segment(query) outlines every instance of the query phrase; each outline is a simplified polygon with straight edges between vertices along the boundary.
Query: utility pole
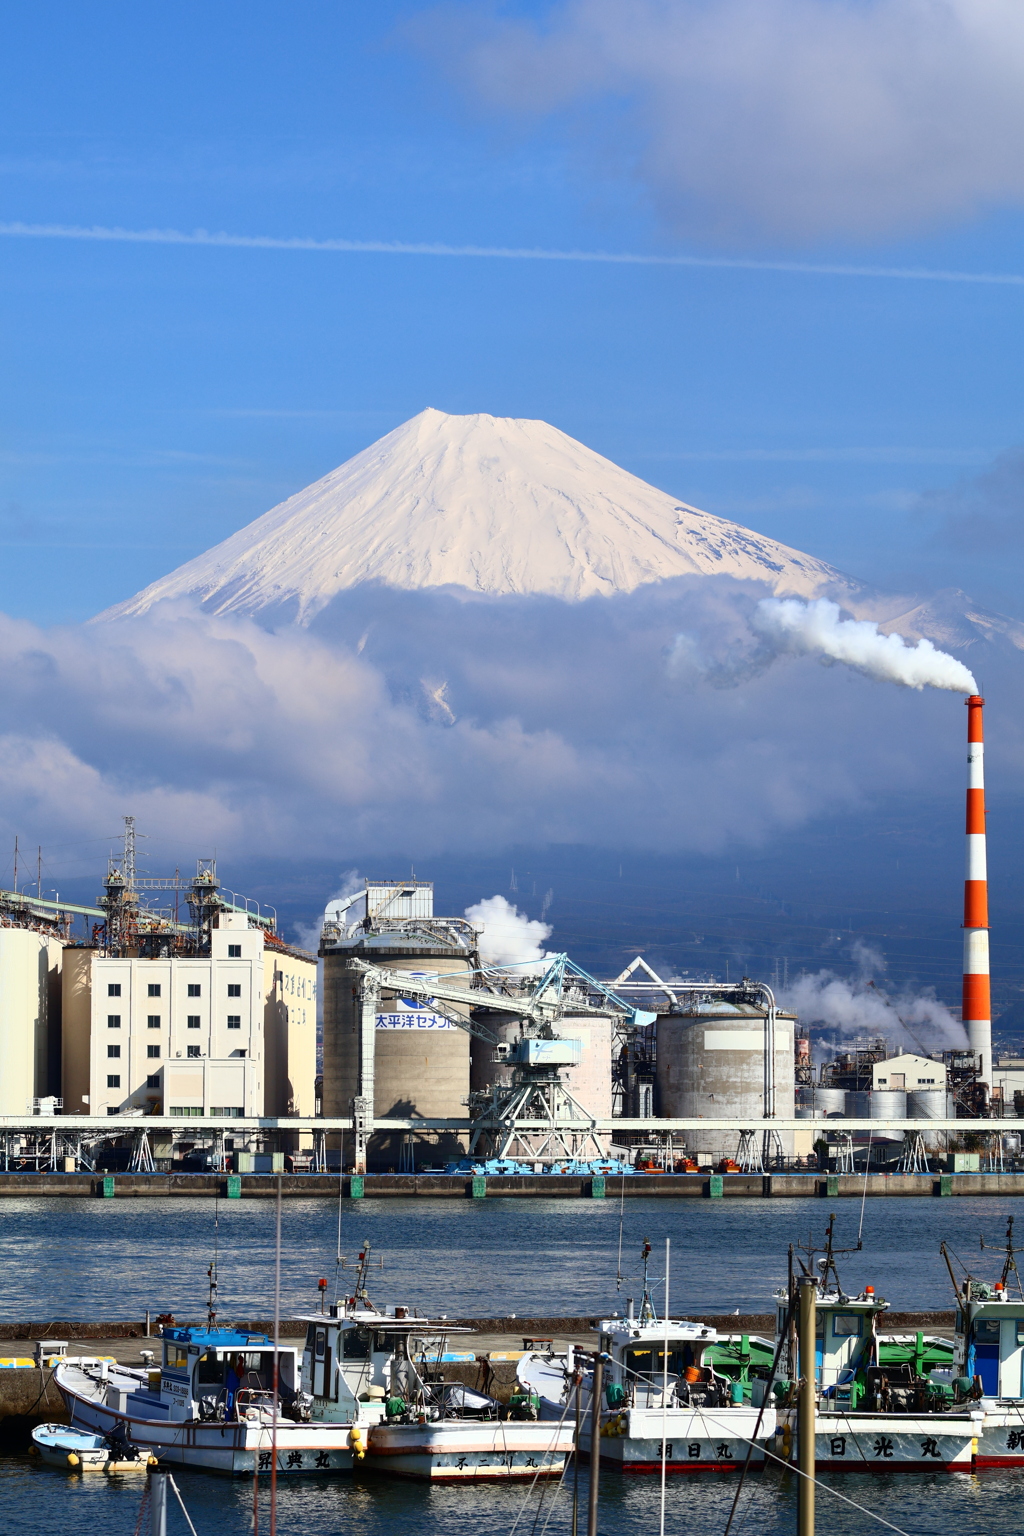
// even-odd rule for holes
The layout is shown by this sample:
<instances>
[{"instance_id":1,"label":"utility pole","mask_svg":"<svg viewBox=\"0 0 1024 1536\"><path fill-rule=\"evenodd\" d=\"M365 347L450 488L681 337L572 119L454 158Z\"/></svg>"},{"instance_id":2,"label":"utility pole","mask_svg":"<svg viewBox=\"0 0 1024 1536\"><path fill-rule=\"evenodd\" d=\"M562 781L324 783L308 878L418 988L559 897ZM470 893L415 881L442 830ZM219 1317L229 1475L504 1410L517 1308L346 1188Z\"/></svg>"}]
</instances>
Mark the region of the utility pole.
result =
<instances>
[{"instance_id":1,"label":"utility pole","mask_svg":"<svg viewBox=\"0 0 1024 1536\"><path fill-rule=\"evenodd\" d=\"M587 1536L597 1536L598 1504L600 1459L601 1406L603 1391L604 1354L599 1351L595 1353L592 1381L588 1519Z\"/></svg>"},{"instance_id":2,"label":"utility pole","mask_svg":"<svg viewBox=\"0 0 1024 1536\"><path fill-rule=\"evenodd\" d=\"M802 1277L799 1286L799 1347L798 1466L800 1473L798 1491L798 1536L814 1536L815 1527L816 1357L816 1314L817 1280L812 1277Z\"/></svg>"}]
</instances>

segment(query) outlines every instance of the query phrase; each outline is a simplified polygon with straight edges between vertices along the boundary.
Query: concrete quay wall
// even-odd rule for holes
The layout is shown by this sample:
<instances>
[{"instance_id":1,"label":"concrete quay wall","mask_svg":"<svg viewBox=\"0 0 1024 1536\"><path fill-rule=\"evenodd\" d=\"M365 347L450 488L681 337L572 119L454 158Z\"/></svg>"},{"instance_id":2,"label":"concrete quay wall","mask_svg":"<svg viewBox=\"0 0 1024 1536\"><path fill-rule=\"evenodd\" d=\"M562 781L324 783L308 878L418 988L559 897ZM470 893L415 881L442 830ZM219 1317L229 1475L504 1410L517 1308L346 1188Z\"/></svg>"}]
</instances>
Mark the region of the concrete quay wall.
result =
<instances>
[{"instance_id":1,"label":"concrete quay wall","mask_svg":"<svg viewBox=\"0 0 1024 1536\"><path fill-rule=\"evenodd\" d=\"M554 1175L474 1177L466 1175L367 1175L362 1177L319 1174L257 1175L181 1174L0 1173L0 1197L89 1198L124 1198L213 1196L248 1199L275 1198L279 1176L283 1196L290 1198L338 1198L339 1190L344 1198L614 1198L625 1197L690 1198L861 1198L865 1190L865 1175L786 1174L664 1175L655 1174L599 1177ZM866 1179L868 1196L967 1196L1024 1194L1024 1172L959 1174L871 1174Z\"/></svg>"}]
</instances>

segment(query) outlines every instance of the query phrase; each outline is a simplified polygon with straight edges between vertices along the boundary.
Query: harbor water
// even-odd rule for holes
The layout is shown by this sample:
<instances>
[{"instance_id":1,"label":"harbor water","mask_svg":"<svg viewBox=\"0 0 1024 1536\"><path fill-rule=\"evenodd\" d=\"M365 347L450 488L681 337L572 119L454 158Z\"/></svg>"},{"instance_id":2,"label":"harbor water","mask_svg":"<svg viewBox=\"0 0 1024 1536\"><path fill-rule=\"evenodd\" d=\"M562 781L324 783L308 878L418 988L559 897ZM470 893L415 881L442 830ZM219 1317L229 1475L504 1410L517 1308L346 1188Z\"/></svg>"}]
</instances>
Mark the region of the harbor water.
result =
<instances>
[{"instance_id":1,"label":"harbor water","mask_svg":"<svg viewBox=\"0 0 1024 1536\"><path fill-rule=\"evenodd\" d=\"M283 1482L277 1493L278 1536L509 1536L518 1517L517 1536L570 1536L571 1472L565 1488L549 1488L538 1513L539 1491L528 1497L522 1488L497 1485L429 1487L360 1474L324 1483ZM970 1474L823 1474L818 1492L818 1530L830 1536L863 1536L886 1528L834 1495L842 1493L909 1536L934 1536L954 1531L960 1536L1016 1536L1024 1487L1024 1471ZM91 1536L134 1536L141 1498L140 1479L74 1478L19 1458L0 1458L0 1503L4 1536L59 1536L87 1530ZM252 1530L252 1483L184 1472L175 1475L198 1536L249 1536ZM668 1479L665 1530L673 1536L722 1536L735 1490L735 1478L711 1475ZM659 1478L601 1474L600 1536L650 1536L659 1526ZM791 1536L796 1527L796 1476L770 1473L750 1476L743 1490L734 1530L749 1536ZM174 1502L168 1516L168 1536L186 1536L187 1526ZM259 1530L269 1531L268 1491L262 1490ZM586 1469L581 1471L581 1523L585 1530Z\"/></svg>"},{"instance_id":2,"label":"harbor water","mask_svg":"<svg viewBox=\"0 0 1024 1536\"><path fill-rule=\"evenodd\" d=\"M656 1269L665 1237L672 1238L674 1312L770 1311L772 1290L785 1281L787 1244L820 1241L830 1207L826 1201L787 1200L673 1201L632 1199L620 1206L613 1194L603 1201L346 1201L341 1210L341 1251L352 1260L366 1238L384 1259L384 1272L372 1276L373 1297L451 1316L577 1316L622 1310L627 1295L639 1295L637 1254L644 1237L654 1244ZM0 1289L0 1321L130 1319L168 1311L197 1319L205 1311L206 1271L217 1246L221 1286L219 1308L223 1317L266 1317L272 1304L275 1203L178 1198L118 1202L12 1198L0 1202L0 1245L5 1259ZM950 1308L953 1303L948 1276L937 1249L944 1238L966 1262L979 1262L978 1238L1000 1242L1013 1197L869 1199L864 1206L863 1251L839 1261L845 1285L857 1290L869 1282L899 1310ZM334 1295L338 1206L327 1201L291 1199L283 1207L282 1315L309 1312L318 1302L317 1279L325 1276ZM858 1201L837 1203L836 1247L855 1245L861 1214ZM620 1218L623 1281L618 1286ZM979 1272L987 1273L994 1260L986 1255Z\"/></svg>"},{"instance_id":3,"label":"harbor water","mask_svg":"<svg viewBox=\"0 0 1024 1536\"><path fill-rule=\"evenodd\" d=\"M620 1310L627 1294L638 1294L638 1249L647 1236L659 1261L665 1236L673 1239L672 1311L768 1311L772 1287L784 1281L788 1242L819 1241L830 1206L803 1200L709 1202L628 1201L621 1210L623 1283L618 1287L620 1208L615 1200L579 1202L494 1200L471 1202L364 1201L342 1207L342 1251L352 1258L366 1238L386 1262L373 1281L375 1298L455 1315L575 1316ZM199 1318L204 1310L207 1267L217 1244L223 1316L267 1315L273 1300L274 1202L219 1202L183 1198L119 1203L17 1199L0 1204L0 1236L4 1254L0 1311L4 1321L139 1318L146 1308ZM509 1485L430 1487L361 1472L325 1483L283 1480L278 1491L277 1531L291 1536L478 1536L479 1532L569 1536L572 1485L533 1492ZM818 1496L818 1528L832 1536L857 1536L886 1528L837 1496L853 1499L908 1536L1008 1536L1018 1530L1023 1470L956 1474L824 1474ZM937 1246L943 1237L963 1259L977 1262L979 1234L998 1242L1012 1200L986 1199L866 1201L862 1252L840 1260L840 1272L851 1289L870 1282L900 1310L949 1307L953 1298ZM4 1536L50 1536L87 1529L91 1536L133 1536L140 1515L141 1480L65 1476L25 1457L0 1456L0 1530ZM338 1210L322 1200L290 1200L283 1211L283 1313L312 1310L321 1274L334 1286ZM176 1476L198 1536L242 1536L252 1530L252 1482L181 1471ZM720 1534L726 1522L737 1480L712 1474L669 1479L665 1531ZM599 1530L603 1536L649 1536L659 1522L659 1478L602 1474ZM795 1475L770 1470L748 1478L734 1530L788 1536L797 1523ZM861 1208L852 1200L838 1207L837 1247L855 1244ZM268 1488L261 1488L259 1530L269 1530ZM187 1531L180 1509L171 1507L169 1536Z\"/></svg>"}]
</instances>

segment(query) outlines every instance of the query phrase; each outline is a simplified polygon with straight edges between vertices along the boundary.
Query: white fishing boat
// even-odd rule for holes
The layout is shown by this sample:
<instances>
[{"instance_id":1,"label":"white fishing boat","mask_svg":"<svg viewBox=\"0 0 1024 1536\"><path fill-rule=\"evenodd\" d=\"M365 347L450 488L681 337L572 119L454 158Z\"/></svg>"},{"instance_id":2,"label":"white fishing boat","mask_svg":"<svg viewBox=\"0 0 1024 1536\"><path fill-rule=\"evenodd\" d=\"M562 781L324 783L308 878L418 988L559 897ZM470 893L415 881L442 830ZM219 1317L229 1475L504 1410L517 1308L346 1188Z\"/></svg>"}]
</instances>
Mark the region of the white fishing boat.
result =
<instances>
[{"instance_id":1,"label":"white fishing boat","mask_svg":"<svg viewBox=\"0 0 1024 1536\"><path fill-rule=\"evenodd\" d=\"M880 1335L879 1324L890 1304L869 1285L857 1294L848 1294L840 1284L833 1241L834 1217L827 1228L825 1250L806 1249L806 1272L817 1270L815 1374L816 1400L816 1465L819 1470L930 1470L971 1471L987 1419L982 1404L949 1384L949 1370L926 1374L913 1360L897 1363ZM796 1458L798 1419L795 1384L800 1373L797 1353L792 1283L776 1293L776 1371L771 1379L754 1383L754 1401L775 1401L777 1412L775 1435L767 1444L773 1455L787 1462ZM814 1255L820 1251L824 1256L815 1264Z\"/></svg>"},{"instance_id":2,"label":"white fishing boat","mask_svg":"<svg viewBox=\"0 0 1024 1536\"><path fill-rule=\"evenodd\" d=\"M230 1474L268 1473L276 1460L278 1475L338 1473L353 1466L353 1428L360 1421L360 1406L349 1394L332 1422L314 1421L299 1388L297 1349L283 1345L278 1350L278 1392L274 1392L274 1345L266 1335L216 1327L165 1327L162 1336L162 1364L159 1370L136 1369L105 1361L94 1364L59 1363L54 1377L75 1426L99 1435L126 1438L143 1452L155 1454L162 1464L182 1465Z\"/></svg>"},{"instance_id":3,"label":"white fishing boat","mask_svg":"<svg viewBox=\"0 0 1024 1536\"><path fill-rule=\"evenodd\" d=\"M132 1445L65 1424L46 1423L36 1426L32 1431L33 1447L43 1461L62 1470L80 1473L97 1472L114 1475L147 1471L157 1460L142 1454Z\"/></svg>"},{"instance_id":4,"label":"white fishing boat","mask_svg":"<svg viewBox=\"0 0 1024 1536\"><path fill-rule=\"evenodd\" d=\"M507 1408L495 1399L443 1379L442 1359L449 1334L472 1331L453 1328L446 1320L418 1317L405 1307L378 1309L354 1301L308 1319L301 1383L310 1400L313 1421L328 1423L344 1412L343 1403L356 1399L367 1427L360 1437L356 1456L367 1468L402 1478L430 1481L514 1480L561 1476L573 1446L573 1425L541 1422L529 1400Z\"/></svg>"},{"instance_id":5,"label":"white fishing boat","mask_svg":"<svg viewBox=\"0 0 1024 1536\"><path fill-rule=\"evenodd\" d=\"M954 1386L984 1417L973 1460L976 1468L1024 1466L1024 1289L1016 1266L1012 1214L1008 1217L1001 1278L989 1284L968 1274L958 1283L946 1254L957 1302L954 1344ZM1010 1295L1010 1284L1015 1284L1017 1295Z\"/></svg>"},{"instance_id":6,"label":"white fishing boat","mask_svg":"<svg viewBox=\"0 0 1024 1536\"><path fill-rule=\"evenodd\" d=\"M746 1403L743 1385L720 1374L708 1360L712 1348L725 1342L715 1329L684 1319L643 1321L629 1317L599 1322L597 1348L605 1354L603 1403L599 1411L599 1463L624 1472L659 1472L664 1458L667 1472L732 1471L745 1465L764 1462L764 1442L776 1429L776 1409ZM519 1364L517 1374L522 1384L539 1398L541 1418L575 1424L577 1390L580 1397L580 1448L587 1457L592 1453L592 1368L589 1355L571 1349L564 1355L529 1354Z\"/></svg>"}]
</instances>

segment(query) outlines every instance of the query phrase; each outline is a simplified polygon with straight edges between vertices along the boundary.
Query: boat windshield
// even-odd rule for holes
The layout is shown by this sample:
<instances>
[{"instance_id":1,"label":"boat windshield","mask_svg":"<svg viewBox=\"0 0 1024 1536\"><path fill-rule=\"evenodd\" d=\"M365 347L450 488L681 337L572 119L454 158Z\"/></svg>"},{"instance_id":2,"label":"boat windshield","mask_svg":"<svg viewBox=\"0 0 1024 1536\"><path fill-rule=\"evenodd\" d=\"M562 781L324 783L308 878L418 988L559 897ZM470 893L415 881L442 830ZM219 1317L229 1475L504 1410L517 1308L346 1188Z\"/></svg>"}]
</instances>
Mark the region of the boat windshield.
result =
<instances>
[{"instance_id":1,"label":"boat windshield","mask_svg":"<svg viewBox=\"0 0 1024 1536\"><path fill-rule=\"evenodd\" d=\"M663 1376L665 1369L665 1347L662 1341L628 1347L624 1353L623 1361L627 1370L633 1374L653 1381ZM687 1340L673 1340L669 1339L668 1374L675 1377L681 1376L686 1367L700 1367L704 1347Z\"/></svg>"}]
</instances>

